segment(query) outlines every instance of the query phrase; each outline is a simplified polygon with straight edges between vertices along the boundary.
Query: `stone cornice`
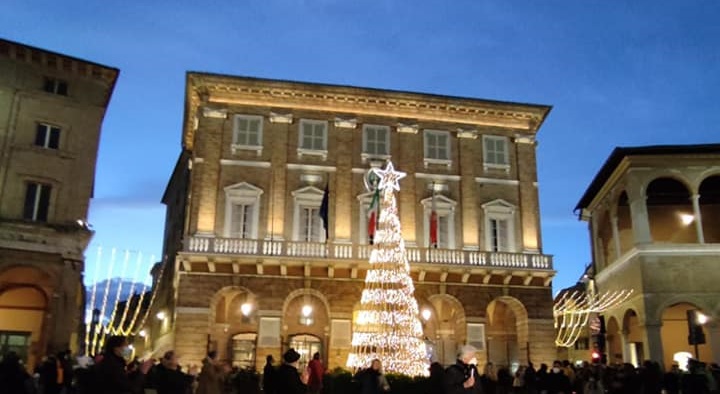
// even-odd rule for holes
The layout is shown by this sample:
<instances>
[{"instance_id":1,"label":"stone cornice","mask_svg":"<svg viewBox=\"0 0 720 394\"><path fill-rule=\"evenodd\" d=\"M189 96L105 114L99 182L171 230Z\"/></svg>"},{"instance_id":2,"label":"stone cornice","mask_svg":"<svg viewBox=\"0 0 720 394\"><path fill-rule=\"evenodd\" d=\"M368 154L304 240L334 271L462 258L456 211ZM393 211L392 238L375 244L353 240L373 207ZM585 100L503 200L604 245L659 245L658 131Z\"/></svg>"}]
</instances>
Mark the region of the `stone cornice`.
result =
<instances>
[{"instance_id":1,"label":"stone cornice","mask_svg":"<svg viewBox=\"0 0 720 394\"><path fill-rule=\"evenodd\" d=\"M192 149L194 133L192 126L192 118L196 113L198 106L204 103L212 103L218 105L241 105L300 110L322 111L343 114L382 116L415 121L443 122L475 126L507 128L534 134L542 123L550 110L549 106L525 104L385 90L343 86L293 82L190 72L187 76L185 124L183 142L188 149Z\"/></svg>"}]
</instances>

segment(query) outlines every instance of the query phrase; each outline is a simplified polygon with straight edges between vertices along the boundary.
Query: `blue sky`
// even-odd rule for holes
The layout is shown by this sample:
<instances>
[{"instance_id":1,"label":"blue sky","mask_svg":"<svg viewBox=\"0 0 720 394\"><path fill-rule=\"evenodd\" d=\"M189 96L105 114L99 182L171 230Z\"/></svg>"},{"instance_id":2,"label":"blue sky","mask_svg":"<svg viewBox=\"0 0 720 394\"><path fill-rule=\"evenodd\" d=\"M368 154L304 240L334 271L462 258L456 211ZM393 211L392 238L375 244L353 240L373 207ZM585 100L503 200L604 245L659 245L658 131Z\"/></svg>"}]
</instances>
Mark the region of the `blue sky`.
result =
<instances>
[{"instance_id":1,"label":"blue sky","mask_svg":"<svg viewBox=\"0 0 720 394\"><path fill-rule=\"evenodd\" d=\"M164 213L160 198L179 152L185 72L189 70L415 91L553 105L553 110L539 133L538 161L544 253L555 255L555 290L573 284L590 258L587 226L573 216L572 209L614 146L718 142L720 134L720 22L720 2L714 1L407 1L297 0L277 1L50 1L5 0L0 8L0 37L117 67L122 71L104 123L98 162L95 194L89 220L97 232L88 255L89 278L93 276L97 245L161 255Z\"/></svg>"}]
</instances>

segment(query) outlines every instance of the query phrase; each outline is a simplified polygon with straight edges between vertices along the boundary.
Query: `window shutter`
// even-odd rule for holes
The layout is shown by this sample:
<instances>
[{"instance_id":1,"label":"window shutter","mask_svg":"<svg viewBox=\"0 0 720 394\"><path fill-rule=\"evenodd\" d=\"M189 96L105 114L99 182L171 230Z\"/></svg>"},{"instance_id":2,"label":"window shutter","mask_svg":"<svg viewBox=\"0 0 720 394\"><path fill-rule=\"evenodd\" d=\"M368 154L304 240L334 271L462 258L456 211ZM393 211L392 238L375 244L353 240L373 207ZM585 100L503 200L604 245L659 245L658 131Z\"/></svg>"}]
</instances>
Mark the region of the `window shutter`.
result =
<instances>
[{"instance_id":1,"label":"window shutter","mask_svg":"<svg viewBox=\"0 0 720 394\"><path fill-rule=\"evenodd\" d=\"M24 219L33 220L35 219L35 204L37 196L39 184L33 183L28 183L27 186L24 206L23 217Z\"/></svg>"},{"instance_id":2,"label":"window shutter","mask_svg":"<svg viewBox=\"0 0 720 394\"><path fill-rule=\"evenodd\" d=\"M38 202L36 215L35 219L38 221L46 222L48 218L48 212L49 208L51 187L48 185L42 185L41 184L37 185L38 190L39 188L40 193Z\"/></svg>"},{"instance_id":3,"label":"window shutter","mask_svg":"<svg viewBox=\"0 0 720 394\"><path fill-rule=\"evenodd\" d=\"M43 124L38 124L36 130L35 146L45 146L45 142L47 138L47 126Z\"/></svg>"},{"instance_id":4,"label":"window shutter","mask_svg":"<svg viewBox=\"0 0 720 394\"><path fill-rule=\"evenodd\" d=\"M50 135L47 147L53 149L59 149L60 130L61 129L56 127L52 127L50 131Z\"/></svg>"}]
</instances>

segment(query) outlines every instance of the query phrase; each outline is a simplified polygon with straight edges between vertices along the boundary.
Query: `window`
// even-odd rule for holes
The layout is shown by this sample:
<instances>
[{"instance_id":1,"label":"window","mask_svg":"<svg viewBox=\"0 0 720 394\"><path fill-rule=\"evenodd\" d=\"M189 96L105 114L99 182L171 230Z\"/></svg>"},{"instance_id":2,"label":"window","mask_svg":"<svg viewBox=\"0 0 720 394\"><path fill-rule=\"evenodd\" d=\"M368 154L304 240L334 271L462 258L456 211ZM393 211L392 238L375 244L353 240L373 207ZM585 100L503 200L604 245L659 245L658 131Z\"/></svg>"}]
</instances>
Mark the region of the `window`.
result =
<instances>
[{"instance_id":1,"label":"window","mask_svg":"<svg viewBox=\"0 0 720 394\"><path fill-rule=\"evenodd\" d=\"M264 191L246 182L225 187L226 204L225 205L225 236L230 238L253 239L258 239L258 227L260 203L260 197Z\"/></svg>"},{"instance_id":2,"label":"window","mask_svg":"<svg viewBox=\"0 0 720 394\"><path fill-rule=\"evenodd\" d=\"M252 333L235 334L232 339L232 363L234 367L246 368L255 367L255 357L256 351L255 346L257 339L257 334Z\"/></svg>"},{"instance_id":3,"label":"window","mask_svg":"<svg viewBox=\"0 0 720 394\"><path fill-rule=\"evenodd\" d=\"M319 207L310 207L304 206L300 208L300 229L299 240L307 242L319 242L322 225L319 215Z\"/></svg>"},{"instance_id":4,"label":"window","mask_svg":"<svg viewBox=\"0 0 720 394\"><path fill-rule=\"evenodd\" d=\"M327 121L321 121L301 119L300 124L298 155L319 155L326 159L327 155Z\"/></svg>"},{"instance_id":5,"label":"window","mask_svg":"<svg viewBox=\"0 0 720 394\"><path fill-rule=\"evenodd\" d=\"M30 345L31 333L27 332L0 331L0 355L4 355L14 351L22 361L27 362L28 358L28 353Z\"/></svg>"},{"instance_id":6,"label":"window","mask_svg":"<svg viewBox=\"0 0 720 394\"><path fill-rule=\"evenodd\" d=\"M438 219L437 236L437 248L446 249L455 249L455 223L454 219L455 209L457 202L441 194L436 194L435 199L435 209ZM421 200L424 212L423 217L425 246L431 247L430 240L430 218L433 204L432 197Z\"/></svg>"},{"instance_id":7,"label":"window","mask_svg":"<svg viewBox=\"0 0 720 394\"><path fill-rule=\"evenodd\" d=\"M253 150L257 151L258 155L262 152L262 144L263 118L260 116L236 115L234 118L234 127L232 148L233 154L238 150Z\"/></svg>"},{"instance_id":8,"label":"window","mask_svg":"<svg viewBox=\"0 0 720 394\"><path fill-rule=\"evenodd\" d=\"M490 218L489 221L490 227L489 229L491 242L490 243L490 250L495 252L502 251L507 251L509 247L509 243L508 220L504 219Z\"/></svg>"},{"instance_id":9,"label":"window","mask_svg":"<svg viewBox=\"0 0 720 394\"><path fill-rule=\"evenodd\" d=\"M485 250L493 252L515 252L516 250L514 239L515 217L515 206L503 200L499 199L482 205L485 219L484 223L485 243Z\"/></svg>"},{"instance_id":10,"label":"window","mask_svg":"<svg viewBox=\"0 0 720 394\"><path fill-rule=\"evenodd\" d=\"M508 140L506 137L490 136L483 136L483 148L484 164L485 168L505 168L509 167Z\"/></svg>"},{"instance_id":11,"label":"window","mask_svg":"<svg viewBox=\"0 0 720 394\"><path fill-rule=\"evenodd\" d=\"M389 138L390 136L389 127L376 125L365 125L363 128L363 158L374 157L385 159L389 157L390 147L390 142Z\"/></svg>"},{"instance_id":12,"label":"window","mask_svg":"<svg viewBox=\"0 0 720 394\"><path fill-rule=\"evenodd\" d=\"M449 166L451 164L450 157L450 134L446 131L442 131L426 130L424 133L424 151L425 165L432 164L444 164Z\"/></svg>"},{"instance_id":13,"label":"window","mask_svg":"<svg viewBox=\"0 0 720 394\"><path fill-rule=\"evenodd\" d=\"M304 242L325 242L325 233L322 221L319 215L319 211L324 193L324 191L312 186L308 186L292 192L294 204L293 240Z\"/></svg>"},{"instance_id":14,"label":"window","mask_svg":"<svg viewBox=\"0 0 720 394\"><path fill-rule=\"evenodd\" d=\"M231 204L231 215L230 232L229 236L232 238L252 238L252 231L253 225L252 216L254 204Z\"/></svg>"},{"instance_id":15,"label":"window","mask_svg":"<svg viewBox=\"0 0 720 394\"><path fill-rule=\"evenodd\" d=\"M52 149L59 149L60 131L62 130L58 127L45 124L41 123L37 125L35 145L45 148Z\"/></svg>"},{"instance_id":16,"label":"window","mask_svg":"<svg viewBox=\"0 0 720 394\"><path fill-rule=\"evenodd\" d=\"M27 186L24 207L23 218L27 220L46 222L48 218L48 213L50 201L51 189L50 185L38 183L28 183Z\"/></svg>"},{"instance_id":17,"label":"window","mask_svg":"<svg viewBox=\"0 0 720 394\"><path fill-rule=\"evenodd\" d=\"M47 92L59 95L67 96L67 82L52 78L45 78L44 87L43 85L43 90Z\"/></svg>"}]
</instances>

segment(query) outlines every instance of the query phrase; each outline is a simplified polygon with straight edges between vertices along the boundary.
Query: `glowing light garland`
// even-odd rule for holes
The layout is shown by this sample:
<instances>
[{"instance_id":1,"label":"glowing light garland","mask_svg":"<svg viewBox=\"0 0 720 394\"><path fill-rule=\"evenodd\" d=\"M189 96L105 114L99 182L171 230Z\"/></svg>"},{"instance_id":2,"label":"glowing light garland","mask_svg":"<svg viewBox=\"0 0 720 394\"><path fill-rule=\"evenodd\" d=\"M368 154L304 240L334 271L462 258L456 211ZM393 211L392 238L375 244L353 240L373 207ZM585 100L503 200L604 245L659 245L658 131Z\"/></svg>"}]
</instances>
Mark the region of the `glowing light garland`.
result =
<instances>
[{"instance_id":1,"label":"glowing light garland","mask_svg":"<svg viewBox=\"0 0 720 394\"><path fill-rule=\"evenodd\" d=\"M114 269L116 261L116 250L112 248L109 266L107 272L106 283L103 290L97 287L99 269L102 258L102 249L98 247L95 275L90 297L90 307L94 307L96 299L101 291L102 302L99 312L99 321L95 323L87 320L85 336L86 354L93 355L101 350L107 335L113 335L134 336L139 334L146 322L156 295L156 291L151 291L150 298L147 308L143 308L148 285L143 282L139 297L135 297L135 290L143 263L142 254L138 253L133 274L129 298L124 300L125 304L122 314L118 316L118 308L121 303L122 279L118 284L115 294L112 309L108 305L111 291L110 286L115 274ZM120 278L124 277L128 267L130 252L125 250ZM154 288L157 289L157 284L163 274L165 266L163 261ZM106 310L110 312L110 318L103 322ZM150 255L150 264L154 262L156 256ZM132 301L137 299L137 305Z\"/></svg>"},{"instance_id":2,"label":"glowing light garland","mask_svg":"<svg viewBox=\"0 0 720 394\"><path fill-rule=\"evenodd\" d=\"M592 314L598 314L615 307L627 300L633 292L633 290L624 290L604 292L599 294L595 292L594 282L590 280L587 291L570 291L563 293L553 306L554 324L557 334L555 342L557 346L566 347L572 347L582 333L587 327L589 319Z\"/></svg>"},{"instance_id":3,"label":"glowing light garland","mask_svg":"<svg viewBox=\"0 0 720 394\"><path fill-rule=\"evenodd\" d=\"M394 191L399 190L398 181L406 175L394 170L393 164L389 162L384 170L374 169L375 174L380 177L379 187L382 195L376 234L369 261L371 266L366 275L365 288L362 293L360 309L355 320L352 341L352 350L348 358L347 366L353 369L368 367L373 359L381 359L385 371L413 376L428 375L429 362L425 346L417 301L414 297L414 288L410 273L398 215Z\"/></svg>"}]
</instances>

